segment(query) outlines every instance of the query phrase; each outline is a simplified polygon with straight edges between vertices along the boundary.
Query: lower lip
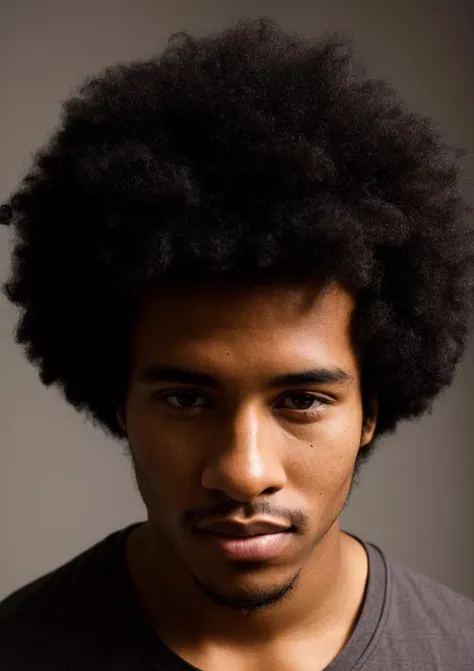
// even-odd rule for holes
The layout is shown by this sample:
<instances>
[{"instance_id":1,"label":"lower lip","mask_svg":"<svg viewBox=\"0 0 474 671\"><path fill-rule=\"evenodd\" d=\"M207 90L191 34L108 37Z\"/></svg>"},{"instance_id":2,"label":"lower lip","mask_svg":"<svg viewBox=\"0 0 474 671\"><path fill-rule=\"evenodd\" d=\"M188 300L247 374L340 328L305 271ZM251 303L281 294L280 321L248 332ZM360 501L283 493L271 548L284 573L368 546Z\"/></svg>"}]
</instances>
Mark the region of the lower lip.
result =
<instances>
[{"instance_id":1,"label":"lower lip","mask_svg":"<svg viewBox=\"0 0 474 671\"><path fill-rule=\"evenodd\" d=\"M279 554L291 541L294 533L288 532L279 532L277 533L260 535L248 537L231 537L210 533L204 533L203 537L221 550L229 558L249 561L253 561L269 559Z\"/></svg>"}]
</instances>

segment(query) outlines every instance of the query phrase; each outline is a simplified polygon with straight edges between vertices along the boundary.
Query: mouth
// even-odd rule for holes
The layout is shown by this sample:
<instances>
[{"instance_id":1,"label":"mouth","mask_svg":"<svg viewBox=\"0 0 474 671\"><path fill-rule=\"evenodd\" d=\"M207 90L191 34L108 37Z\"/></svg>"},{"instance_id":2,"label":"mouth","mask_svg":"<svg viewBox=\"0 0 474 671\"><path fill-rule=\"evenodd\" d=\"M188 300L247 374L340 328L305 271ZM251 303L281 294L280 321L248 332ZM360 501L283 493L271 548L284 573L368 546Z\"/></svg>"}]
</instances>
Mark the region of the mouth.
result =
<instances>
[{"instance_id":1,"label":"mouth","mask_svg":"<svg viewBox=\"0 0 474 671\"><path fill-rule=\"evenodd\" d=\"M261 561L270 559L278 555L290 544L294 537L296 529L292 526L273 522L263 521L246 524L228 521L211 524L195 530L200 538L214 549L229 559L245 561Z\"/></svg>"}]
</instances>

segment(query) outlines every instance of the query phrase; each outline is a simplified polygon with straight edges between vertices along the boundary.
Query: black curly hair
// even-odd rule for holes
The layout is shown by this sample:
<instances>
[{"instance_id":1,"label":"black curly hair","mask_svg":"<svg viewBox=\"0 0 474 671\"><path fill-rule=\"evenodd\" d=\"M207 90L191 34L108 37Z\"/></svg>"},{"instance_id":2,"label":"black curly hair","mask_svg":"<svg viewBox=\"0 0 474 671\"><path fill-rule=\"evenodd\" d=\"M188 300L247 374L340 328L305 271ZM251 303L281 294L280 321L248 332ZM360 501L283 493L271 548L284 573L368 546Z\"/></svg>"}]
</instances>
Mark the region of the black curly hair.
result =
<instances>
[{"instance_id":1,"label":"black curly hair","mask_svg":"<svg viewBox=\"0 0 474 671\"><path fill-rule=\"evenodd\" d=\"M460 191L459 150L445 146L432 120L407 110L390 84L367 76L348 38L335 31L314 41L286 33L274 22L266 18L241 22L220 33L196 39L184 32L172 37L164 53L151 59L115 65L88 79L64 104L60 126L34 159L33 165L2 211L4 224L12 223L15 233L12 273L4 288L7 297L22 310L15 336L47 385L57 384L69 402L115 436L123 436L116 415L128 385L128 338L136 304L149 288L161 282L194 282L215 277L260 282L284 279L338 280L356 296L352 335L362 354L363 399L379 398L378 436L393 430L401 419L422 415L440 391L450 383L467 341L471 303L474 236L469 220L470 209Z\"/></svg>"}]
</instances>

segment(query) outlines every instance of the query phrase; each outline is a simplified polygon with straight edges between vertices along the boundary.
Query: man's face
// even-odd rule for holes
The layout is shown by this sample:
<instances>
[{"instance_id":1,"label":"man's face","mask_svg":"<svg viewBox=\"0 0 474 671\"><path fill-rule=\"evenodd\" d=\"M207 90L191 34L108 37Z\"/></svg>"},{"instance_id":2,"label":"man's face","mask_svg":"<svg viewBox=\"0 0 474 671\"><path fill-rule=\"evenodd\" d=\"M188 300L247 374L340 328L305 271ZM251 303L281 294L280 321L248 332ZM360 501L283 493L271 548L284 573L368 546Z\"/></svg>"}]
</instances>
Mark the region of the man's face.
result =
<instances>
[{"instance_id":1,"label":"man's face","mask_svg":"<svg viewBox=\"0 0 474 671\"><path fill-rule=\"evenodd\" d=\"M371 421L364 432L358 361L350 339L350 320L354 305L352 298L337 284L320 290L308 284L251 287L212 287L166 288L148 297L139 310L131 340L131 380L123 417L133 458L138 486L147 508L150 525L162 551L189 572L209 597L235 607L256 607L273 603L286 593L329 535L338 531L338 519L350 491L356 458L361 445L371 441L375 423Z\"/></svg>"}]
</instances>

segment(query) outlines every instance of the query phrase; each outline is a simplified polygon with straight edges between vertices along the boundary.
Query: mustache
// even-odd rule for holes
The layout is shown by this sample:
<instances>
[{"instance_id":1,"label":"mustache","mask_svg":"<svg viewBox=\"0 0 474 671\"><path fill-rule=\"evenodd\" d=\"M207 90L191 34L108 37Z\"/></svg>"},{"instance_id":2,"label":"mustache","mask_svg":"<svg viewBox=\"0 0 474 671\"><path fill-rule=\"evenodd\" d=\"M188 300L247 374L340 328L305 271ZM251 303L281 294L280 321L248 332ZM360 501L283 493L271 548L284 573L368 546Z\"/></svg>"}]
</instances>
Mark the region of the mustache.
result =
<instances>
[{"instance_id":1,"label":"mustache","mask_svg":"<svg viewBox=\"0 0 474 671\"><path fill-rule=\"evenodd\" d=\"M230 500L221 502L213 506L195 508L184 512L181 517L181 528L184 529L208 522L215 519L218 520L230 517L236 517L244 519L260 516L270 517L287 522L289 526L293 526L300 532L304 532L308 525L307 516L300 511L276 506L266 501L247 503L241 503Z\"/></svg>"}]
</instances>

